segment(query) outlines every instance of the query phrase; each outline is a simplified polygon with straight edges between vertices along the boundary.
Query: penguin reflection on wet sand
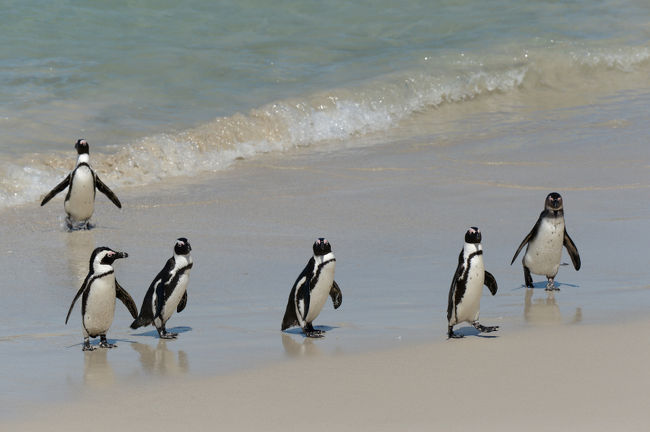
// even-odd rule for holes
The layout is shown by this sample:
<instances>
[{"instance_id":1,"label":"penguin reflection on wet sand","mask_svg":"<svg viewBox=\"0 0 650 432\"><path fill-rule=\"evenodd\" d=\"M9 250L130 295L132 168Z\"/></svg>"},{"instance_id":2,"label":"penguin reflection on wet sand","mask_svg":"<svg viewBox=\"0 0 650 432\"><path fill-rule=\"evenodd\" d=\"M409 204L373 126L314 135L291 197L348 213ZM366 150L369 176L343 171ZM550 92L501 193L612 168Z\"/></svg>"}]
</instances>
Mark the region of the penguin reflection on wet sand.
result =
<instances>
[{"instance_id":1,"label":"penguin reflection on wet sand","mask_svg":"<svg viewBox=\"0 0 650 432\"><path fill-rule=\"evenodd\" d=\"M531 273L547 276L546 291L556 291L560 290L555 286L554 279L558 272L562 255L562 246L566 247L576 272L581 268L581 260L576 246L566 230L564 218L563 201L559 193L553 192L546 197L544 209L530 232L523 240L512 258L511 266L526 243L527 247L522 261L525 281L525 285L530 288L534 287Z\"/></svg>"},{"instance_id":2,"label":"penguin reflection on wet sand","mask_svg":"<svg viewBox=\"0 0 650 432\"><path fill-rule=\"evenodd\" d=\"M89 271L81 287L75 296L70 306L65 322L67 324L74 305L80 296L82 297L81 309L83 334L84 336L83 351L93 351L96 347L90 345L89 338L100 337L99 348L112 348L117 346L107 342L106 334L112 323L114 316L116 298L122 301L134 319L138 314L136 305L131 297L120 285L117 281L114 274L113 262L117 259L129 257L126 252L117 252L107 247L98 247L93 252L90 258Z\"/></svg>"},{"instance_id":3,"label":"penguin reflection on wet sand","mask_svg":"<svg viewBox=\"0 0 650 432\"><path fill-rule=\"evenodd\" d=\"M64 201L64 208L67 214L66 224L69 229L85 229L89 228L89 221L94 211L94 202L97 189L104 194L119 208L121 208L121 204L114 192L105 185L89 164L89 146L87 141L83 139L78 139L75 145L78 155L77 163L73 171L68 174L65 179L51 190L42 200L41 205L42 207L60 192L68 188L68 191Z\"/></svg>"},{"instance_id":4,"label":"penguin reflection on wet sand","mask_svg":"<svg viewBox=\"0 0 650 432\"><path fill-rule=\"evenodd\" d=\"M184 309L187 303L187 288L189 280L189 273L193 266L193 261L190 254L191 246L187 238L178 238L175 243L173 256L167 261L164 267L153 280L144 298L140 313L136 320L130 325L133 330L143 326L154 324L161 339L172 339L177 337L177 333L167 332L165 326L175 309L179 314Z\"/></svg>"},{"instance_id":5,"label":"penguin reflection on wet sand","mask_svg":"<svg viewBox=\"0 0 650 432\"><path fill-rule=\"evenodd\" d=\"M449 293L447 316L448 322L448 338L462 338L463 335L453 332L453 326L462 322L469 322L480 332L492 332L498 330L498 326L485 327L478 322L483 285L487 286L492 295L496 294L498 288L497 283L493 275L484 269L483 254L481 243L481 231L476 227L472 227L466 232L464 246L459 255L457 268L452 281Z\"/></svg>"},{"instance_id":6,"label":"penguin reflection on wet sand","mask_svg":"<svg viewBox=\"0 0 650 432\"><path fill-rule=\"evenodd\" d=\"M330 243L324 238L318 238L313 245L313 255L295 282L290 293L281 328L283 331L293 326L300 325L306 337L323 337L324 331L315 329L312 324L322 309L329 295L332 299L335 310L342 304L342 293L334 278L336 260L332 252Z\"/></svg>"}]
</instances>

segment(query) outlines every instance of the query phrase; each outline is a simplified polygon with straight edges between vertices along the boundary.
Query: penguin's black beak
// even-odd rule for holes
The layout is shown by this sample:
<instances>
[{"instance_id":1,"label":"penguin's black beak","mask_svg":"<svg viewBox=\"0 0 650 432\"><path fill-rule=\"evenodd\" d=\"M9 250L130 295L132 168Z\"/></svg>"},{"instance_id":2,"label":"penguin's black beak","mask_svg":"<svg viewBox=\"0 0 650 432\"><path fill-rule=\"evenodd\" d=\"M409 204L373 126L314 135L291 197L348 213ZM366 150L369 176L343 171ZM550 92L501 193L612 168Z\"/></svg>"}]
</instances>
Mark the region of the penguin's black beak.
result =
<instances>
[{"instance_id":1,"label":"penguin's black beak","mask_svg":"<svg viewBox=\"0 0 650 432\"><path fill-rule=\"evenodd\" d=\"M115 259L126 258L128 257L128 253L124 252L116 252L116 254Z\"/></svg>"}]
</instances>

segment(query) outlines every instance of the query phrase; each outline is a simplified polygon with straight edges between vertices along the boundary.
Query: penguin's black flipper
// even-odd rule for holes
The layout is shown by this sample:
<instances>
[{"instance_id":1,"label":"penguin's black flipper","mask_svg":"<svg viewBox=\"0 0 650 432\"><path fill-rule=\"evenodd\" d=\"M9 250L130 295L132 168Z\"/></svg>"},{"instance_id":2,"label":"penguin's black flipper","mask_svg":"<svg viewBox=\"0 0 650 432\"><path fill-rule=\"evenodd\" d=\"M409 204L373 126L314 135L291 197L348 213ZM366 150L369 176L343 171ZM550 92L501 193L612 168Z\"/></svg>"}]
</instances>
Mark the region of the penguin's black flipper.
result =
<instances>
[{"instance_id":1,"label":"penguin's black flipper","mask_svg":"<svg viewBox=\"0 0 650 432\"><path fill-rule=\"evenodd\" d=\"M311 281L308 277L304 281L297 289L295 302L296 306L296 310L298 317L300 323L304 322L308 314L310 305Z\"/></svg>"},{"instance_id":2,"label":"penguin's black flipper","mask_svg":"<svg viewBox=\"0 0 650 432\"><path fill-rule=\"evenodd\" d=\"M67 324L70 315L74 305L80 296L81 296L85 289L87 285L90 276L90 272L86 277L80 288L74 298L70 306L66 317L65 324Z\"/></svg>"},{"instance_id":3,"label":"penguin's black flipper","mask_svg":"<svg viewBox=\"0 0 650 432\"><path fill-rule=\"evenodd\" d=\"M577 272L581 268L581 260L577 248L565 229L563 243L567 250L572 261L574 267Z\"/></svg>"},{"instance_id":4,"label":"penguin's black flipper","mask_svg":"<svg viewBox=\"0 0 650 432\"><path fill-rule=\"evenodd\" d=\"M484 284L486 285L493 296L497 293L498 288L497 283L493 275L487 271L484 271Z\"/></svg>"},{"instance_id":5,"label":"penguin's black flipper","mask_svg":"<svg viewBox=\"0 0 650 432\"><path fill-rule=\"evenodd\" d=\"M539 228L541 221L545 215L545 211L543 211L540 215L535 225L534 225L532 229L529 233L523 240L519 246L511 261L511 265L513 264L516 258L524 246L525 245L535 236Z\"/></svg>"},{"instance_id":6,"label":"penguin's black flipper","mask_svg":"<svg viewBox=\"0 0 650 432\"><path fill-rule=\"evenodd\" d=\"M69 173L64 180L52 189L43 199L40 205L43 206L48 202L56 195L67 188L70 184L71 174Z\"/></svg>"},{"instance_id":7,"label":"penguin's black flipper","mask_svg":"<svg viewBox=\"0 0 650 432\"><path fill-rule=\"evenodd\" d=\"M293 326L299 325L298 319L296 315L295 306L295 285L291 291L289 296L287 305L285 313L283 319L281 329L283 331Z\"/></svg>"},{"instance_id":8,"label":"penguin's black flipper","mask_svg":"<svg viewBox=\"0 0 650 432\"><path fill-rule=\"evenodd\" d=\"M187 291L185 291L177 307L177 313L180 313L186 307L187 299Z\"/></svg>"},{"instance_id":9,"label":"penguin's black flipper","mask_svg":"<svg viewBox=\"0 0 650 432\"><path fill-rule=\"evenodd\" d=\"M160 317L162 314L166 298L165 295L165 286L166 284L161 281L155 287L156 300L154 307L154 313L153 317Z\"/></svg>"},{"instance_id":10,"label":"penguin's black flipper","mask_svg":"<svg viewBox=\"0 0 650 432\"><path fill-rule=\"evenodd\" d=\"M116 293L116 297L124 304L134 319L138 319L138 313L137 306L133 299L123 287L115 280Z\"/></svg>"},{"instance_id":11,"label":"penguin's black flipper","mask_svg":"<svg viewBox=\"0 0 650 432\"><path fill-rule=\"evenodd\" d=\"M342 303L342 293L336 281L334 281L331 289L329 294L331 298L333 303L334 309L338 309Z\"/></svg>"},{"instance_id":12,"label":"penguin's black flipper","mask_svg":"<svg viewBox=\"0 0 650 432\"><path fill-rule=\"evenodd\" d=\"M462 274L463 268L463 251L461 250L458 261L458 265L454 275L452 281L449 292L448 303L447 317L448 321L450 320L456 303L463 297L465 290L465 286L458 287L457 281Z\"/></svg>"},{"instance_id":13,"label":"penguin's black flipper","mask_svg":"<svg viewBox=\"0 0 650 432\"><path fill-rule=\"evenodd\" d=\"M96 188L101 192L107 196L118 208L121 208L121 204L119 200L113 191L104 184L99 177L100 176L95 175L95 180Z\"/></svg>"},{"instance_id":14,"label":"penguin's black flipper","mask_svg":"<svg viewBox=\"0 0 650 432\"><path fill-rule=\"evenodd\" d=\"M308 262L306 266L296 280L290 293L281 328L282 331L293 326L301 326L300 321L296 313L296 309L298 305L298 296L300 288L307 285L307 297L309 297L310 279L313 273L315 262L313 256ZM305 313L302 317L306 317L306 310Z\"/></svg>"}]
</instances>

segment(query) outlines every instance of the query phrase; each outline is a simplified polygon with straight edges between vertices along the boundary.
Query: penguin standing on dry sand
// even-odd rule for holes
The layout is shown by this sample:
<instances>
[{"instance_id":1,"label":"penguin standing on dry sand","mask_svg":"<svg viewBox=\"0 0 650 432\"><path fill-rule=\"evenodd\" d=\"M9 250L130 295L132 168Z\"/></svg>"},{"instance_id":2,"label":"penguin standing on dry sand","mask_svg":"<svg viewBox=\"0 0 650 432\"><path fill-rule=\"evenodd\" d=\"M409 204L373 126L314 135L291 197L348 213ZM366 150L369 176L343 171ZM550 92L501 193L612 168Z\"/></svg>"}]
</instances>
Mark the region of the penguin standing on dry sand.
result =
<instances>
[{"instance_id":1,"label":"penguin standing on dry sand","mask_svg":"<svg viewBox=\"0 0 650 432\"><path fill-rule=\"evenodd\" d=\"M140 313L131 325L132 330L143 326L154 324L161 339L172 339L177 337L177 333L166 332L165 325L175 310L179 313L185 308L187 301L187 288L189 281L189 273L193 266L193 261L190 254L191 246L187 238L178 238L175 243L173 255L152 282L144 298Z\"/></svg>"},{"instance_id":2,"label":"penguin standing on dry sand","mask_svg":"<svg viewBox=\"0 0 650 432\"><path fill-rule=\"evenodd\" d=\"M534 287L531 273L547 276L546 291L555 291L560 289L555 286L554 280L560 265L562 253L562 246L566 247L576 272L581 268L581 260L576 246L566 230L564 218L563 201L560 193L552 192L546 197L544 209L530 232L522 241L512 259L511 266L525 244L528 244L522 261L526 286L530 288Z\"/></svg>"},{"instance_id":3,"label":"penguin standing on dry sand","mask_svg":"<svg viewBox=\"0 0 650 432\"><path fill-rule=\"evenodd\" d=\"M448 322L448 338L462 338L463 335L453 332L453 326L462 322L469 322L480 332L492 332L498 330L498 326L485 327L478 322L483 285L487 286L492 295L496 294L498 288L497 283L493 275L484 269L483 254L481 243L481 231L476 227L472 227L466 232L464 246L458 258L458 265L452 281L449 293L447 316Z\"/></svg>"},{"instance_id":4,"label":"penguin standing on dry sand","mask_svg":"<svg viewBox=\"0 0 650 432\"><path fill-rule=\"evenodd\" d=\"M298 325L302 328L305 336L314 338L323 337L324 330L314 329L312 322L319 314L329 295L332 299L335 310L342 304L342 293L334 278L336 260L332 252L330 243L324 238L318 238L313 245L313 255L295 282L290 293L284 317L282 323L281 330L285 330L290 327Z\"/></svg>"},{"instance_id":5,"label":"penguin standing on dry sand","mask_svg":"<svg viewBox=\"0 0 650 432\"><path fill-rule=\"evenodd\" d=\"M82 326L84 338L83 351L91 351L96 348L90 345L89 338L100 336L99 348L112 348L117 346L107 342L106 334L112 323L114 316L116 298L121 300L134 318L138 315L136 304L131 297L120 285L117 281L114 274L113 262L117 259L129 257L126 252L117 252L107 247L98 247L91 253L89 271L81 287L71 303L65 322L67 324L74 305L78 298L82 296L81 311L82 315Z\"/></svg>"},{"instance_id":6,"label":"penguin standing on dry sand","mask_svg":"<svg viewBox=\"0 0 650 432\"><path fill-rule=\"evenodd\" d=\"M42 200L41 206L44 205L60 192L67 188L68 190L64 203L64 208L67 214L66 224L69 229L85 229L89 228L89 221L94 211L94 205L96 189L103 193L119 208L121 208L121 204L114 192L105 185L91 167L89 163L89 147L88 142L84 139L79 139L75 145L78 155L77 163L73 171L68 174L65 179L51 190Z\"/></svg>"}]
</instances>

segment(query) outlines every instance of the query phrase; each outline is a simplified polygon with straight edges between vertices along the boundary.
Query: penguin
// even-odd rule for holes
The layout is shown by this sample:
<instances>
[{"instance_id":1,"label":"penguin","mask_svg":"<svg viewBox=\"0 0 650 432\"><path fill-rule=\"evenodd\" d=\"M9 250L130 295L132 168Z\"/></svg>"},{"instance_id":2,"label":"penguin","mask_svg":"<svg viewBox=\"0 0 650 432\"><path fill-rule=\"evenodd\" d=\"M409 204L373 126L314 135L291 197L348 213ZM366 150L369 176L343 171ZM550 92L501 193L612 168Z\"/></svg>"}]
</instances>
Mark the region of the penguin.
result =
<instances>
[{"instance_id":1,"label":"penguin","mask_svg":"<svg viewBox=\"0 0 650 432\"><path fill-rule=\"evenodd\" d=\"M282 332L290 327L299 325L306 337L318 338L324 336L324 331L315 329L312 325L313 320L318 316L329 295L332 300L335 309L339 308L342 302L342 293L334 278L336 259L332 252L330 243L324 238L318 238L313 245L313 255L295 282L291 290L281 327Z\"/></svg>"},{"instance_id":2,"label":"penguin","mask_svg":"<svg viewBox=\"0 0 650 432\"><path fill-rule=\"evenodd\" d=\"M526 243L527 247L522 261L525 281L525 285L530 288L534 287L531 273L547 276L546 291L560 291L555 285L554 280L560 265L562 253L562 246L566 247L576 272L581 268L581 260L576 246L566 230L564 217L563 202L561 195L556 192L552 192L545 198L545 207L529 234L522 241L512 259L511 266Z\"/></svg>"},{"instance_id":3,"label":"penguin","mask_svg":"<svg viewBox=\"0 0 650 432\"><path fill-rule=\"evenodd\" d=\"M121 204L114 192L105 185L91 167L89 163L89 147L88 142L84 139L78 139L75 145L78 155L77 163L73 171L68 174L65 179L51 190L42 200L41 205L42 207L60 192L68 188L68 191L64 201L64 208L67 215L66 224L69 229L85 229L89 228L89 221L94 211L94 202L97 189L103 193L119 208L121 208Z\"/></svg>"},{"instance_id":4,"label":"penguin","mask_svg":"<svg viewBox=\"0 0 650 432\"><path fill-rule=\"evenodd\" d=\"M115 278L113 264L116 259L129 257L126 252L117 252L107 247L97 247L90 256L89 271L81 287L75 296L68 311L65 322L67 324L74 305L80 296L82 297L81 311L82 317L82 326L84 338L82 351L91 351L96 348L90 345L89 338L100 336L99 348L112 348L117 346L106 341L106 334L112 323L114 316L116 298L122 301L130 313L134 318L138 316L137 307L131 296L122 288Z\"/></svg>"},{"instance_id":5,"label":"penguin","mask_svg":"<svg viewBox=\"0 0 650 432\"><path fill-rule=\"evenodd\" d=\"M447 312L448 326L448 338L462 338L463 335L453 332L453 326L462 322L469 322L480 332L488 333L498 330L499 326L483 326L478 322L482 292L482 286L487 286L492 295L496 295L498 287L493 275L484 269L483 254L481 243L481 231L476 227L470 227L466 233L464 246L459 255L457 268L450 287Z\"/></svg>"},{"instance_id":6,"label":"penguin","mask_svg":"<svg viewBox=\"0 0 650 432\"><path fill-rule=\"evenodd\" d=\"M175 310L180 313L185 308L187 301L187 290L190 269L194 266L190 252L192 247L186 238L177 238L174 248L174 254L166 263L164 267L153 280L145 295L139 315L130 326L133 330L146 325L154 324L161 339L172 339L177 337L177 333L166 332L165 325Z\"/></svg>"}]
</instances>

